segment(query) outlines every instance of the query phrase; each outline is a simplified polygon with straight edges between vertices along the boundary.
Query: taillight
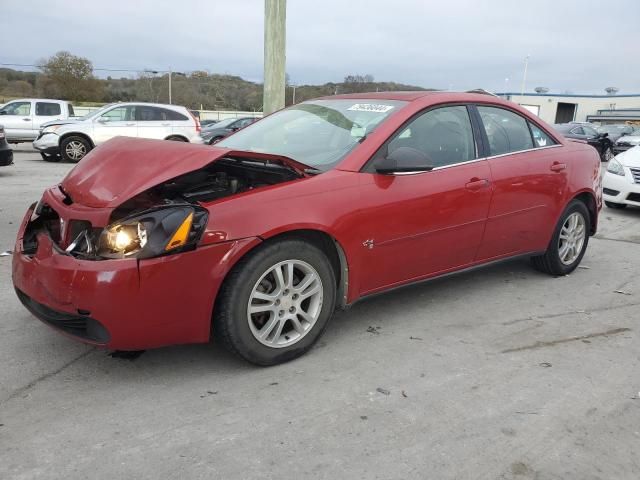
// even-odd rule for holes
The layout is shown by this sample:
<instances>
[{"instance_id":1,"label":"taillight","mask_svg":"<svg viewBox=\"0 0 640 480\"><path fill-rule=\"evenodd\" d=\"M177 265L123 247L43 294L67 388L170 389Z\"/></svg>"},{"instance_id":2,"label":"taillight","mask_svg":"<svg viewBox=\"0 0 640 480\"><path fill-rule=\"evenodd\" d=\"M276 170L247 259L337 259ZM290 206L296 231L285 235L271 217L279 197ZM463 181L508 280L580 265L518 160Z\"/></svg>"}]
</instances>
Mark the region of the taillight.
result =
<instances>
[{"instance_id":1,"label":"taillight","mask_svg":"<svg viewBox=\"0 0 640 480\"><path fill-rule=\"evenodd\" d=\"M201 126L199 118L196 116L189 110L189 114L191 115L195 122L196 128L196 130L199 134L201 131Z\"/></svg>"}]
</instances>

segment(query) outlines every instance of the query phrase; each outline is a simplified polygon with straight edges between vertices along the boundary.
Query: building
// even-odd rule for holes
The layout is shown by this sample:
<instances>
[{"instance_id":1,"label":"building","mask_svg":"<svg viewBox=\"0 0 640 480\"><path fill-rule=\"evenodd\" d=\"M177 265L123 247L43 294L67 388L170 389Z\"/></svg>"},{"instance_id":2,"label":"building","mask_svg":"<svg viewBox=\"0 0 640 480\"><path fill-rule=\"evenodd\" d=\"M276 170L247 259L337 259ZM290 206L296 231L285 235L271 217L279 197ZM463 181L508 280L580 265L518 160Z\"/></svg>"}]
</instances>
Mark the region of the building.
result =
<instances>
[{"instance_id":1,"label":"building","mask_svg":"<svg viewBox=\"0 0 640 480\"><path fill-rule=\"evenodd\" d=\"M585 95L538 93L529 93L522 95L515 93L499 93L498 95L519 104L534 113L548 123L584 122L588 121L601 124L622 123L640 124L640 94L614 95Z\"/></svg>"}]
</instances>

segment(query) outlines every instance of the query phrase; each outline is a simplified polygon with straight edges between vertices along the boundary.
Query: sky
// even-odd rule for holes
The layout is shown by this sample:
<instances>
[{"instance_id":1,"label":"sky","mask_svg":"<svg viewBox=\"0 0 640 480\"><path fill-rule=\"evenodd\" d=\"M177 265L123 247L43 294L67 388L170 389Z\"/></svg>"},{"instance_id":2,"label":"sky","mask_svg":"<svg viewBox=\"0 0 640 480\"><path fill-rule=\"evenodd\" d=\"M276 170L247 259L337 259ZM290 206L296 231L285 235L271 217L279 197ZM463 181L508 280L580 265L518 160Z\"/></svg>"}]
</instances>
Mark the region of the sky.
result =
<instances>
[{"instance_id":1,"label":"sky","mask_svg":"<svg viewBox=\"0 0 640 480\"><path fill-rule=\"evenodd\" d=\"M482 88L497 92L519 92L522 87L525 59L529 55L526 84L527 91L542 85L552 92L604 94L605 87L616 86L623 93L640 93L640 0L538 0L530 2L499 0L287 0L287 70L291 83L299 85L341 81L348 74L372 74L377 81L393 81L429 88L460 90ZM63 49L90 59L96 68L190 71L199 70L237 75L252 81L262 82L264 0L107 0L34 0L26 1L0 0L0 63L33 64ZM112 72L112 76L130 76L136 73ZM100 77L108 74L96 71Z\"/></svg>"}]
</instances>

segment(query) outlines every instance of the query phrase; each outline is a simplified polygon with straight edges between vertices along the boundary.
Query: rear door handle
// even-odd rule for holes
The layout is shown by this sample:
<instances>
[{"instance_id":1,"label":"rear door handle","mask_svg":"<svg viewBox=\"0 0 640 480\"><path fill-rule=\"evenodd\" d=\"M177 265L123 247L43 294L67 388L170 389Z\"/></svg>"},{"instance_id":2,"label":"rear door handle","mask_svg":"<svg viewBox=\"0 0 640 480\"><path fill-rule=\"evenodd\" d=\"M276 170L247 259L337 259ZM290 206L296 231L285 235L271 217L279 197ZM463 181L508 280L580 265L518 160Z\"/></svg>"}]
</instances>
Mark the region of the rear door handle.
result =
<instances>
[{"instance_id":1,"label":"rear door handle","mask_svg":"<svg viewBox=\"0 0 640 480\"><path fill-rule=\"evenodd\" d=\"M125 126L134 126L137 124L135 123L126 123Z\"/></svg>"},{"instance_id":2,"label":"rear door handle","mask_svg":"<svg viewBox=\"0 0 640 480\"><path fill-rule=\"evenodd\" d=\"M31 118L23 118L23 121L31 121Z\"/></svg>"},{"instance_id":3,"label":"rear door handle","mask_svg":"<svg viewBox=\"0 0 640 480\"><path fill-rule=\"evenodd\" d=\"M484 179L472 178L469 182L465 184L465 188L470 191L477 191L482 189L488 187L490 183L488 179Z\"/></svg>"},{"instance_id":4,"label":"rear door handle","mask_svg":"<svg viewBox=\"0 0 640 480\"><path fill-rule=\"evenodd\" d=\"M550 166L550 170L554 172L559 172L565 170L567 167L568 166L564 163L555 163Z\"/></svg>"}]
</instances>

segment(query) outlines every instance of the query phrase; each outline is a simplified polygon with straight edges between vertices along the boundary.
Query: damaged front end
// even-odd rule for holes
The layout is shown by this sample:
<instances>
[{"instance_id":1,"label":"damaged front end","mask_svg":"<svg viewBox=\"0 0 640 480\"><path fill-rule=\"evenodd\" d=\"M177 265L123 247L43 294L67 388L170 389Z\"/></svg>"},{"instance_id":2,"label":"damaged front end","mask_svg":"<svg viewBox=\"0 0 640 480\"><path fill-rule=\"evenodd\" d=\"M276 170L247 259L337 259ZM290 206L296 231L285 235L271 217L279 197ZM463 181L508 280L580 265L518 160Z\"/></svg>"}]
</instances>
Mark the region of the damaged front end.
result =
<instances>
[{"instance_id":1,"label":"damaged front end","mask_svg":"<svg viewBox=\"0 0 640 480\"><path fill-rule=\"evenodd\" d=\"M249 152L232 152L208 148L204 150L192 146L186 159L168 157L172 152L162 151L162 161L158 157L146 159L150 152L106 144L91 154L68 175L59 186L49 189L41 201L36 205L24 231L22 246L24 255L32 255L37 251L39 233L48 235L57 251L84 260L99 260L125 258L146 259L183 252L195 249L207 228L209 216L208 206L219 200L305 177L304 165L281 157ZM126 145L133 143L138 148L140 141L127 140ZM136 151L142 158L134 158Z\"/></svg>"}]
</instances>

